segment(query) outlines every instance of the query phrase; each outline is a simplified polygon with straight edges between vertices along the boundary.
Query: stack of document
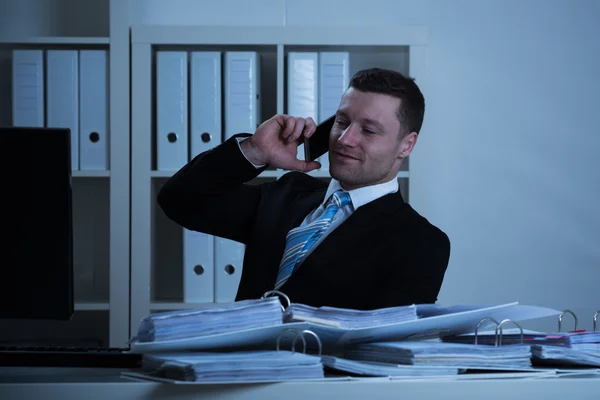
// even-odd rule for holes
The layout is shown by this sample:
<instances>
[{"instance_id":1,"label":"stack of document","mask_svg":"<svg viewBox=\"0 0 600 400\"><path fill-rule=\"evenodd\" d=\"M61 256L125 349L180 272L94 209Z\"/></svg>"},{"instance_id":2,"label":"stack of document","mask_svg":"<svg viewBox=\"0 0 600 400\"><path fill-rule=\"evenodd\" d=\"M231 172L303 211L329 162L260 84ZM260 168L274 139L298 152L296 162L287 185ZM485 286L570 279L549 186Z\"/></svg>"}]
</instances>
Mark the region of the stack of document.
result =
<instances>
[{"instance_id":1,"label":"stack of document","mask_svg":"<svg viewBox=\"0 0 600 400\"><path fill-rule=\"evenodd\" d=\"M546 345L535 345L531 346L532 356L532 364L542 366L558 366L569 367L573 366L582 367L600 367L600 344L585 344L574 348L569 347Z\"/></svg>"},{"instance_id":2,"label":"stack of document","mask_svg":"<svg viewBox=\"0 0 600 400\"><path fill-rule=\"evenodd\" d=\"M348 373L352 375L379 377L436 376L454 376L466 371L455 367L435 366L427 366L405 365L358 361L327 355L321 357L323 365L328 369L333 371L338 374L343 373Z\"/></svg>"},{"instance_id":3,"label":"stack of document","mask_svg":"<svg viewBox=\"0 0 600 400\"><path fill-rule=\"evenodd\" d=\"M494 346L448 343L433 340L431 341L412 341L384 342L349 346L344 353L344 358L363 361L397 364L432 366L478 369L517 370L531 369L531 350L529 345L518 345Z\"/></svg>"},{"instance_id":4,"label":"stack of document","mask_svg":"<svg viewBox=\"0 0 600 400\"><path fill-rule=\"evenodd\" d=\"M314 307L302 304L292 303L285 311L284 318L286 322L297 322L304 321L344 329L356 329L374 327L417 320L418 318L416 305L393 307L371 310L359 310L328 307Z\"/></svg>"},{"instance_id":5,"label":"stack of document","mask_svg":"<svg viewBox=\"0 0 600 400\"><path fill-rule=\"evenodd\" d=\"M283 324L283 314L281 302L278 297L270 297L262 299L234 302L197 309L158 313L150 315L142 320L139 326L137 334L131 339L131 343L142 342L167 341L213 335L242 330Z\"/></svg>"},{"instance_id":6,"label":"stack of document","mask_svg":"<svg viewBox=\"0 0 600 400\"><path fill-rule=\"evenodd\" d=\"M207 383L246 382L272 382L305 379L324 379L324 368L319 356L287 351L240 351L220 353L200 352L156 353L144 355L142 368L145 372L154 376L180 381L199 381Z\"/></svg>"}]
</instances>

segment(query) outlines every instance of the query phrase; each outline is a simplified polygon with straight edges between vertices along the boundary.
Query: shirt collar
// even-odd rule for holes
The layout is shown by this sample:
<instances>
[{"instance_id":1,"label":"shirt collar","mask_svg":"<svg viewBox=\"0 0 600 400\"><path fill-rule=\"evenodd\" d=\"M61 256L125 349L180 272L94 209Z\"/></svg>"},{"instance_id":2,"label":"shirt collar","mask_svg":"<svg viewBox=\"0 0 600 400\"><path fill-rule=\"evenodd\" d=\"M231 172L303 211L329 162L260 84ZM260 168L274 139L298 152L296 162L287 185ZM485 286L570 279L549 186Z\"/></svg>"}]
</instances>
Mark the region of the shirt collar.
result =
<instances>
[{"instance_id":1,"label":"shirt collar","mask_svg":"<svg viewBox=\"0 0 600 400\"><path fill-rule=\"evenodd\" d=\"M397 179L395 178L387 182L363 187L351 190L346 192L350 195L352 201L352 205L355 210L364 205L378 198L388 194L397 192L399 187ZM338 180L331 178L324 200L324 204L336 190L344 190Z\"/></svg>"}]
</instances>

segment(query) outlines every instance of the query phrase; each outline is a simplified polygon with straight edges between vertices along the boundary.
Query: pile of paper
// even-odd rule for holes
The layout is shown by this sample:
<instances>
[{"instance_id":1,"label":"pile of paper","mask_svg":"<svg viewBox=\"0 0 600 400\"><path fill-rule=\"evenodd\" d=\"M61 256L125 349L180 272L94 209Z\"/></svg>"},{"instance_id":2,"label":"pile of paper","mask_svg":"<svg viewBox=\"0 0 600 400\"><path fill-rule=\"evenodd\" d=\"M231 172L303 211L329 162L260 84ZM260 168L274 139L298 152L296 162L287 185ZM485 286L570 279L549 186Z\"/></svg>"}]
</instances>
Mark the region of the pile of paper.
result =
<instances>
[{"instance_id":1,"label":"pile of paper","mask_svg":"<svg viewBox=\"0 0 600 400\"><path fill-rule=\"evenodd\" d=\"M397 364L437 366L476 369L488 369L519 370L531 368L531 348L527 345L518 345L494 346L447 343L439 341L400 341L398 342L386 342L356 345L348 347L344 353L344 358L364 361Z\"/></svg>"},{"instance_id":2,"label":"pile of paper","mask_svg":"<svg viewBox=\"0 0 600 400\"><path fill-rule=\"evenodd\" d=\"M322 357L323 365L328 369L335 371L335 373L347 373L360 376L387 377L427 376L446 376L450 375L454 376L466 370L453 367L423 366L391 364L368 362L353 360L327 355Z\"/></svg>"},{"instance_id":3,"label":"pile of paper","mask_svg":"<svg viewBox=\"0 0 600 400\"><path fill-rule=\"evenodd\" d=\"M165 341L212 335L261 327L279 325L283 324L283 314L281 302L278 297L268 297L263 299L234 302L197 309L158 313L149 315L140 322L137 335L132 338L131 342L142 342Z\"/></svg>"},{"instance_id":4,"label":"pile of paper","mask_svg":"<svg viewBox=\"0 0 600 400\"><path fill-rule=\"evenodd\" d=\"M575 348L571 347L544 345L535 345L531 346L532 356L532 361L534 365L545 366L563 366L596 367L600 367L600 345L596 344L584 344Z\"/></svg>"},{"instance_id":5,"label":"pile of paper","mask_svg":"<svg viewBox=\"0 0 600 400\"><path fill-rule=\"evenodd\" d=\"M287 351L239 351L235 352L212 353L208 352L178 353L164 353L146 354L143 358L143 368L146 372L158 377L182 381L199 381L208 383L239 382L270 382L309 379L324 379L324 368L319 356Z\"/></svg>"},{"instance_id":6,"label":"pile of paper","mask_svg":"<svg viewBox=\"0 0 600 400\"><path fill-rule=\"evenodd\" d=\"M415 305L394 307L371 310L358 310L329 307L314 307L302 304L297 304L293 303L286 309L284 317L287 322L304 321L344 329L354 329L367 328L400 323L400 322L413 321L418 319Z\"/></svg>"}]
</instances>

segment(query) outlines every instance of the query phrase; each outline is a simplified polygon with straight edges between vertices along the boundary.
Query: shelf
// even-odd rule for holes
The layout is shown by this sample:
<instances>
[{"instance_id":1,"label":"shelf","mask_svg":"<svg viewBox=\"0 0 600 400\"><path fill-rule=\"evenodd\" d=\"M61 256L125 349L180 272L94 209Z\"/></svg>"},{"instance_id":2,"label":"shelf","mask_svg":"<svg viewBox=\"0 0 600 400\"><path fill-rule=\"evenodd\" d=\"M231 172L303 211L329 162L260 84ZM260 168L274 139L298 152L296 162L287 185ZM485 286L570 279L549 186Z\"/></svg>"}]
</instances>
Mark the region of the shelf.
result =
<instances>
[{"instance_id":1,"label":"shelf","mask_svg":"<svg viewBox=\"0 0 600 400\"><path fill-rule=\"evenodd\" d=\"M229 26L225 27L201 26L135 25L132 28L132 43L160 45L170 45L174 44L189 45L207 44L216 45L243 44L266 45L276 44L295 45L367 45L426 45L428 37L428 29L421 26L371 27L367 30L350 27L312 27L308 29L304 27L280 26L267 27L247 26Z\"/></svg>"},{"instance_id":2,"label":"shelf","mask_svg":"<svg viewBox=\"0 0 600 400\"><path fill-rule=\"evenodd\" d=\"M109 37L62 37L58 36L50 37L52 36L45 37L20 37L4 39L0 39L0 45L19 45L52 44L62 45L85 44L109 44L110 40Z\"/></svg>"},{"instance_id":3,"label":"shelf","mask_svg":"<svg viewBox=\"0 0 600 400\"><path fill-rule=\"evenodd\" d=\"M257 177L258 179L265 178L275 178L277 179L289 171L283 170L266 170ZM151 171L151 178L168 178L172 176L176 171ZM307 173L308 175L320 178L329 178L329 173L326 171L312 171ZM398 174L398 178L409 178L409 171L400 171Z\"/></svg>"},{"instance_id":4,"label":"shelf","mask_svg":"<svg viewBox=\"0 0 600 400\"><path fill-rule=\"evenodd\" d=\"M75 178L101 178L110 177L110 171L83 171L77 170L79 171L72 171L72 177Z\"/></svg>"},{"instance_id":5,"label":"shelf","mask_svg":"<svg viewBox=\"0 0 600 400\"><path fill-rule=\"evenodd\" d=\"M83 303L76 302L75 305L75 310L78 311L108 311L110 308L108 303L96 303L90 302L92 303L82 302Z\"/></svg>"}]
</instances>

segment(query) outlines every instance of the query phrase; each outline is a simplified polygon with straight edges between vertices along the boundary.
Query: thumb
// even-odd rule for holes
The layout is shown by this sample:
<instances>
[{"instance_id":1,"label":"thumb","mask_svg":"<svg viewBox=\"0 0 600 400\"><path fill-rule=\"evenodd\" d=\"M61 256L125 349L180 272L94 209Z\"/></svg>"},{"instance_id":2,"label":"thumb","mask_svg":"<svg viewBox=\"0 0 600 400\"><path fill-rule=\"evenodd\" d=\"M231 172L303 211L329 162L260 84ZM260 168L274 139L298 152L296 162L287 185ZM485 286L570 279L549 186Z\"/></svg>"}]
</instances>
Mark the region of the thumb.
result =
<instances>
[{"instance_id":1,"label":"thumb","mask_svg":"<svg viewBox=\"0 0 600 400\"><path fill-rule=\"evenodd\" d=\"M321 168L321 166L320 162L316 161L311 161L309 162L296 159L292 166L292 169L298 171L307 172Z\"/></svg>"}]
</instances>

